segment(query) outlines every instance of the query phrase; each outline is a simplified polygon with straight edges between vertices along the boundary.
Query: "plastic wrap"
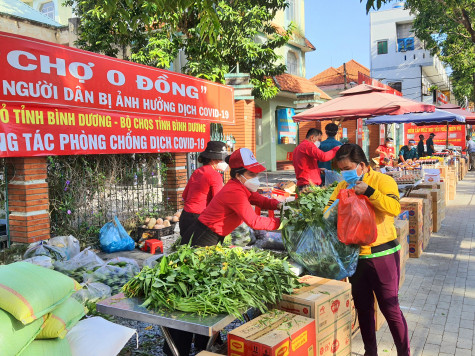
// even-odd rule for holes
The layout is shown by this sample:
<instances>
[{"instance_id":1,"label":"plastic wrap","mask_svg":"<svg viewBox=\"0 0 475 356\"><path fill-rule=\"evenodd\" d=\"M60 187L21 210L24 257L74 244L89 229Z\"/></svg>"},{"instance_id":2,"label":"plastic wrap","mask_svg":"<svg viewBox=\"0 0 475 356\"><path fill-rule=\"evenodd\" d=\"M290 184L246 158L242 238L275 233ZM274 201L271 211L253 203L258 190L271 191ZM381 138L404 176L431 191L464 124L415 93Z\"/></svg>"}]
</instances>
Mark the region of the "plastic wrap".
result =
<instances>
[{"instance_id":1,"label":"plastic wrap","mask_svg":"<svg viewBox=\"0 0 475 356\"><path fill-rule=\"evenodd\" d=\"M359 253L359 245L345 245L338 240L337 234L334 222L335 216L329 220L325 220L322 225L312 224L305 225L302 229L296 229L295 225L287 224L283 229L282 234L284 245L291 259L301 265L312 274L320 277L339 280L353 275L356 269Z\"/></svg>"}]
</instances>

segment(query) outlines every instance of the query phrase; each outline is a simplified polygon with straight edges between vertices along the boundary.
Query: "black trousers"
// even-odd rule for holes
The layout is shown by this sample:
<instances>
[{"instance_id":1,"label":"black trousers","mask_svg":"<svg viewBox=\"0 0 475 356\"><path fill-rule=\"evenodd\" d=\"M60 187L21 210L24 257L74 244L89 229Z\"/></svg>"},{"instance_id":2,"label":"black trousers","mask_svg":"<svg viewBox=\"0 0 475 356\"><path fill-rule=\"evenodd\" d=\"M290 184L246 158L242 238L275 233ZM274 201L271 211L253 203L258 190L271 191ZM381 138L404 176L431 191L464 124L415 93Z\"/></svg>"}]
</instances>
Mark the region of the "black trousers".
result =
<instances>
[{"instance_id":1,"label":"black trousers","mask_svg":"<svg viewBox=\"0 0 475 356\"><path fill-rule=\"evenodd\" d=\"M190 227L196 222L199 217L199 214L192 213L186 212L188 211L183 210L179 221L180 235L183 236Z\"/></svg>"},{"instance_id":2,"label":"black trousers","mask_svg":"<svg viewBox=\"0 0 475 356\"><path fill-rule=\"evenodd\" d=\"M196 220L190 228L186 230L184 234L181 235L181 244L188 244L191 239L191 246L203 247L206 246L213 246L219 243L224 241L224 237L214 232L198 220Z\"/></svg>"}]
</instances>

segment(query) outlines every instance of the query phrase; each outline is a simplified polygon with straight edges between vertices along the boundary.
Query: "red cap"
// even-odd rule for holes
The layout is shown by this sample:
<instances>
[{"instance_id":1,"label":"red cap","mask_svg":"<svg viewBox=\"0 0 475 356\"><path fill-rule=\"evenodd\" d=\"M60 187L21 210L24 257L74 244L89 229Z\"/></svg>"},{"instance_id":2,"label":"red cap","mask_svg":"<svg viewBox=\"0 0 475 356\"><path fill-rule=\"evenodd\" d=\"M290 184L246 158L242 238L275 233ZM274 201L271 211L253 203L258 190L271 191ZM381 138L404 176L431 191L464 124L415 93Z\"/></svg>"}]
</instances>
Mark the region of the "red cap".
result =
<instances>
[{"instance_id":1,"label":"red cap","mask_svg":"<svg viewBox=\"0 0 475 356\"><path fill-rule=\"evenodd\" d=\"M251 150L247 148L241 148L232 153L229 160L229 168L239 168L243 167L248 170L254 173L259 173L267 169L257 161Z\"/></svg>"}]
</instances>

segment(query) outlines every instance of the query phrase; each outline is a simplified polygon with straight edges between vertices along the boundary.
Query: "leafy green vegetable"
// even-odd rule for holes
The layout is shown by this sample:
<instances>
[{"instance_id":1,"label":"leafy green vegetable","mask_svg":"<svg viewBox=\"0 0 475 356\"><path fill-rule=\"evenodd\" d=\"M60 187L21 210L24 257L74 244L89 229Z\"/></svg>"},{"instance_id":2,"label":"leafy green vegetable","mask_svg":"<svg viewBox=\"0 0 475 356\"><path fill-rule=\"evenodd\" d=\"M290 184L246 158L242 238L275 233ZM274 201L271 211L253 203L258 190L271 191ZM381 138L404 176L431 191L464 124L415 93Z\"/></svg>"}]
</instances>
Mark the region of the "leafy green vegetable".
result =
<instances>
[{"instance_id":1,"label":"leafy green vegetable","mask_svg":"<svg viewBox=\"0 0 475 356\"><path fill-rule=\"evenodd\" d=\"M298 282L298 277L290 271L287 261L277 259L265 251L248 250L244 251L240 248L225 248L219 245L202 248L194 248L186 245L179 247L175 253L164 257L154 268L146 267L123 287L126 296L130 297L139 296L145 299L144 306L153 309L173 311L180 311L205 315L228 313L240 318L243 312L251 307L257 308L264 312L268 311L268 304L274 304L280 300L283 294L291 294L293 289L303 285Z\"/></svg>"},{"instance_id":2,"label":"leafy green vegetable","mask_svg":"<svg viewBox=\"0 0 475 356\"><path fill-rule=\"evenodd\" d=\"M309 187L306 191L299 194L298 199L288 204L288 209L282 212L283 227L282 234L284 245L291 258L306 268L310 273L324 278L341 279L354 273L358 257L359 247L355 245L345 245L338 240L336 229L336 208L326 220L323 216L324 208L338 183L336 182L327 188Z\"/></svg>"}]
</instances>

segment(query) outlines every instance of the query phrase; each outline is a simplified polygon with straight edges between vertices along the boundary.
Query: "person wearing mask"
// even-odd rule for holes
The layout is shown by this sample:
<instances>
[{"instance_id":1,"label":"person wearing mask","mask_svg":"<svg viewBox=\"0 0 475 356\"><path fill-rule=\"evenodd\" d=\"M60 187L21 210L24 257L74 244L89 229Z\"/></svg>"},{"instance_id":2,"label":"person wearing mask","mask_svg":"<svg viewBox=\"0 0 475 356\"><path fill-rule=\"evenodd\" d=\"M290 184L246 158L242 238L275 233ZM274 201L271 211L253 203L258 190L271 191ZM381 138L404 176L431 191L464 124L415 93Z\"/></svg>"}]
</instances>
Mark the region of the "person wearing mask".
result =
<instances>
[{"instance_id":1,"label":"person wearing mask","mask_svg":"<svg viewBox=\"0 0 475 356\"><path fill-rule=\"evenodd\" d=\"M181 245L191 243L191 246L211 246L223 242L225 236L229 234L244 221L252 229L261 230L277 230L280 225L280 219L264 217L257 215L252 206L258 206L265 210L273 210L280 209L282 205L278 200L266 198L258 193L259 184L258 173L265 171L265 167L257 162L251 150L242 147L224 159L231 169L230 174L231 178L215 196L200 215L182 235ZM189 355L193 338L193 333L175 329L168 329L170 335L178 349L179 355ZM206 349L209 337L202 335L194 334L194 345L197 352ZM173 356L167 342L163 350L166 355Z\"/></svg>"},{"instance_id":2,"label":"person wearing mask","mask_svg":"<svg viewBox=\"0 0 475 356\"><path fill-rule=\"evenodd\" d=\"M293 152L293 164L297 180L297 187L299 191L311 185L322 185L320 168L318 166L318 162L324 162L331 161L334 157L340 146L337 146L325 152L319 148L321 143L322 133L319 129L313 128L307 131L306 139L295 148Z\"/></svg>"},{"instance_id":3,"label":"person wearing mask","mask_svg":"<svg viewBox=\"0 0 475 356\"><path fill-rule=\"evenodd\" d=\"M432 156L435 152L434 143L433 144L433 139L435 136L435 134L433 133L431 133L426 141L427 153L428 156Z\"/></svg>"},{"instance_id":4,"label":"person wearing mask","mask_svg":"<svg viewBox=\"0 0 475 356\"><path fill-rule=\"evenodd\" d=\"M400 212L399 194L397 185L392 177L375 171L370 168L366 157L361 147L355 144L344 144L337 153L335 159L345 181L341 182L335 189L325 209L326 211L336 199L340 191L347 188L351 184L356 184L354 188L356 194L366 196L374 209L377 228L377 239L373 244L360 246L359 261L354 275L349 278L352 288L352 294L357 312L360 329L365 349L365 356L378 356L375 323L374 297L375 295L380 309L386 319L397 349L398 356L410 356L408 326L399 305L398 295L400 272L400 246L398 242L394 223L394 219Z\"/></svg>"},{"instance_id":5,"label":"person wearing mask","mask_svg":"<svg viewBox=\"0 0 475 356\"><path fill-rule=\"evenodd\" d=\"M469 157L469 163L470 161L469 170L471 171L475 170L475 142L473 141L471 136L467 135L466 138L467 141L466 146L466 151Z\"/></svg>"},{"instance_id":6,"label":"person wearing mask","mask_svg":"<svg viewBox=\"0 0 475 356\"><path fill-rule=\"evenodd\" d=\"M418 152L415 145L415 140L410 139L408 142L408 145L403 146L400 151L399 154L399 160L400 162L404 162L407 160L414 160L419 158Z\"/></svg>"},{"instance_id":7,"label":"person wearing mask","mask_svg":"<svg viewBox=\"0 0 475 356\"><path fill-rule=\"evenodd\" d=\"M385 139L385 144L383 145L378 146L378 147L375 152L380 155L379 165L382 168L389 164L390 161L395 158L395 152L393 144L393 140L390 136Z\"/></svg>"},{"instance_id":8,"label":"person wearing mask","mask_svg":"<svg viewBox=\"0 0 475 356\"><path fill-rule=\"evenodd\" d=\"M215 245L220 242L237 227L244 222L251 228L257 230L276 230L280 225L280 219L276 218L263 217L255 213L253 205L257 206L264 210L275 210L280 209L282 205L278 200L267 198L256 192L260 185L258 174L266 169L257 161L250 149L241 148L226 157L226 161L229 165L231 178L201 214L197 220L186 232L182 237L182 245L191 242L191 246L206 246Z\"/></svg>"},{"instance_id":9,"label":"person wearing mask","mask_svg":"<svg viewBox=\"0 0 475 356\"><path fill-rule=\"evenodd\" d=\"M419 141L417 147L417 149L419 157L424 157L425 152L424 151L424 139L425 139L424 135L419 135Z\"/></svg>"},{"instance_id":10,"label":"person wearing mask","mask_svg":"<svg viewBox=\"0 0 475 356\"><path fill-rule=\"evenodd\" d=\"M201 152L198 158L198 162L203 164L203 166L194 171L189 180L182 195L184 202L184 207L179 222L180 232L183 233L195 222L214 196L220 191L223 186L223 178L218 171L225 171L228 165L223 161L227 155L226 144L220 141L208 141L205 151Z\"/></svg>"},{"instance_id":11,"label":"person wearing mask","mask_svg":"<svg viewBox=\"0 0 475 356\"><path fill-rule=\"evenodd\" d=\"M319 149L323 151L323 152L327 152L334 148L342 145L343 144L334 138L338 132L338 127L335 123L330 123L325 126L325 132L327 136L327 139L321 142ZM327 170L332 171L332 164L331 160L326 162L318 162L318 167L322 170ZM323 171L321 176L324 177ZM322 181L324 181L323 179L322 177Z\"/></svg>"}]
</instances>

